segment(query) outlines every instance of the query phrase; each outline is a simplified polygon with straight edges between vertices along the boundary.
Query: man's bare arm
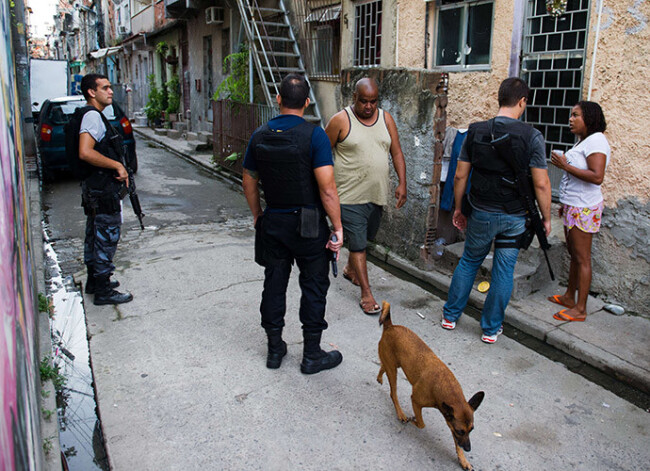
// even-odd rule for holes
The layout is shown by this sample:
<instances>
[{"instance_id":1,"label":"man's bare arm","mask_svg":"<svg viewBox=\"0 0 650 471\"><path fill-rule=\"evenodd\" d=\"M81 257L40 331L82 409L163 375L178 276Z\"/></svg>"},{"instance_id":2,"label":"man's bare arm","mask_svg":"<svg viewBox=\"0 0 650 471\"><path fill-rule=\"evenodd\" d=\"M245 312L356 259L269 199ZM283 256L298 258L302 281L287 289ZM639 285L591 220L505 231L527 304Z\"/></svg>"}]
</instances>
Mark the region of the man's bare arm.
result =
<instances>
[{"instance_id":1,"label":"man's bare arm","mask_svg":"<svg viewBox=\"0 0 650 471\"><path fill-rule=\"evenodd\" d=\"M466 190L469 176L471 169L471 163L462 161L458 161L456 171L454 178L454 188L455 208L452 220L452 224L460 230L464 230L467 225L467 218L461 213L462 204L462 200Z\"/></svg>"},{"instance_id":2,"label":"man's bare arm","mask_svg":"<svg viewBox=\"0 0 650 471\"><path fill-rule=\"evenodd\" d=\"M531 172L535 194L542 216L543 222L547 237L550 233L551 229L551 186L547 169L542 169L532 167Z\"/></svg>"},{"instance_id":3,"label":"man's bare arm","mask_svg":"<svg viewBox=\"0 0 650 471\"><path fill-rule=\"evenodd\" d=\"M242 185L246 199L254 219L254 225L256 224L258 217L262 214L262 210L260 200L260 194L258 186L259 179L259 175L255 172L245 169L244 169L242 181Z\"/></svg>"},{"instance_id":4,"label":"man's bare arm","mask_svg":"<svg viewBox=\"0 0 650 471\"><path fill-rule=\"evenodd\" d=\"M343 231L340 212L340 203L334 177L333 165L326 165L314 169L315 177L318 185L321 201L326 212L333 226L333 231L337 238L337 242L328 244L328 248L336 252L339 251L343 243Z\"/></svg>"},{"instance_id":5,"label":"man's bare arm","mask_svg":"<svg viewBox=\"0 0 650 471\"><path fill-rule=\"evenodd\" d=\"M385 111L385 119L388 131L390 135L391 139L390 153L392 158L394 168L397 174L399 182L395 194L396 200L397 198L396 208L402 207L406 201L407 197L406 176L406 170L405 159L400 145L399 136L395 121L389 113Z\"/></svg>"},{"instance_id":6,"label":"man's bare arm","mask_svg":"<svg viewBox=\"0 0 650 471\"><path fill-rule=\"evenodd\" d=\"M330 141L331 147L335 147L337 143L344 139L342 136L347 136L349 129L348 130L349 125L346 112L343 110L334 115L327 124L325 128L325 131Z\"/></svg>"}]
</instances>

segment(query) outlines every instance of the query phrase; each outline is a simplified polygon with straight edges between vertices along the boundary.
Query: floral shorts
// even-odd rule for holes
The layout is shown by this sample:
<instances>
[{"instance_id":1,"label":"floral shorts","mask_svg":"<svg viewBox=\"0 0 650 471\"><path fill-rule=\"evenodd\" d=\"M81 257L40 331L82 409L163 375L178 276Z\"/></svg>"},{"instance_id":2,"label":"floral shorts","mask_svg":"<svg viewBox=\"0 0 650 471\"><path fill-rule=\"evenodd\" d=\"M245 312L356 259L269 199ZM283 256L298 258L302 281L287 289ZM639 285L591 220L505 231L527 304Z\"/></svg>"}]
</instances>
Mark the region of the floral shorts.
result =
<instances>
[{"instance_id":1,"label":"floral shorts","mask_svg":"<svg viewBox=\"0 0 650 471\"><path fill-rule=\"evenodd\" d=\"M604 202L602 201L595 206L581 208L563 204L561 208L563 223L569 230L575 226L582 231L588 233L595 233L599 232Z\"/></svg>"}]
</instances>

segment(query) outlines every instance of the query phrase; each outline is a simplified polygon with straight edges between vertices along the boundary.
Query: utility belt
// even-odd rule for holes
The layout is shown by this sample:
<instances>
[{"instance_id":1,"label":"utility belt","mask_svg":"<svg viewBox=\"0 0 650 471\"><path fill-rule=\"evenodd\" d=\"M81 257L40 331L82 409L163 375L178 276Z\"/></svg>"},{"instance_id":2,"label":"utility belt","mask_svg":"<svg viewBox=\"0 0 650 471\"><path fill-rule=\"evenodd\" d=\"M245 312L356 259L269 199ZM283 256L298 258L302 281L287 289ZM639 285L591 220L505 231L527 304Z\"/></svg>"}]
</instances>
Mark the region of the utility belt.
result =
<instances>
[{"instance_id":1,"label":"utility belt","mask_svg":"<svg viewBox=\"0 0 650 471\"><path fill-rule=\"evenodd\" d=\"M303 207L292 210L282 211L283 210L275 211L267 209L270 214L276 213L293 214L300 218L299 224L297 229L299 233L300 237L307 239L317 239L319 235L320 226L325 218L325 211L318 207ZM255 227L255 262L262 266L266 266L266 260L265 247L263 233L263 227L266 214L263 214L258 217Z\"/></svg>"},{"instance_id":2,"label":"utility belt","mask_svg":"<svg viewBox=\"0 0 650 471\"><path fill-rule=\"evenodd\" d=\"M93 216L97 214L113 214L121 211L121 200L129 193L126 187L123 183L117 182L113 183L107 188L99 189L89 186L85 180L82 184L82 206L84 209L84 214L88 216Z\"/></svg>"}]
</instances>

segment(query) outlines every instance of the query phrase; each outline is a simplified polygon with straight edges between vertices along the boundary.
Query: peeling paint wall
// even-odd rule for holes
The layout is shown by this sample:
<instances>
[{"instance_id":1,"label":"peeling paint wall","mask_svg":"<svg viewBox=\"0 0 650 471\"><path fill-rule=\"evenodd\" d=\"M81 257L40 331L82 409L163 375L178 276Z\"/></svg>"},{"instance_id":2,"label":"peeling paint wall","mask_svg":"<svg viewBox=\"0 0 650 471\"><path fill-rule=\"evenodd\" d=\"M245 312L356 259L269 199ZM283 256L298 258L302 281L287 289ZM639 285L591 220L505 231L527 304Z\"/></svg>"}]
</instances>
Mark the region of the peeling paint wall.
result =
<instances>
[{"instance_id":1,"label":"peeling paint wall","mask_svg":"<svg viewBox=\"0 0 650 471\"><path fill-rule=\"evenodd\" d=\"M212 123L211 114L206 104L223 78L222 71L222 61L221 27L206 24L204 13L192 19L187 22L189 48L189 67L191 79L191 90L190 94L191 100L191 130L196 131L212 131ZM204 56L204 40L208 36L212 41L212 83L211 88L206 82L207 65ZM197 80L200 81L200 91L197 87Z\"/></svg>"},{"instance_id":2,"label":"peeling paint wall","mask_svg":"<svg viewBox=\"0 0 650 471\"><path fill-rule=\"evenodd\" d=\"M420 246L424 243L429 200L429 190L432 178L434 147L433 127L437 96L435 91L440 79L440 73L419 69L386 69L382 68L360 69L355 68L343 70L341 88L341 107L351 105L354 83L366 75L375 78L379 85L380 107L392 115L397 125L402 149L406 162L406 176L408 196L407 203L399 210L395 209L394 191L397 184L397 177L391 167L391 189L389 195L389 203L385 210L377 240L381 244L402 255L412 259L418 259L420 252Z\"/></svg>"},{"instance_id":3,"label":"peeling paint wall","mask_svg":"<svg viewBox=\"0 0 650 471\"><path fill-rule=\"evenodd\" d=\"M616 2L606 1L604 5L597 51L591 99L602 106L607 122L606 134L612 148L612 157L603 185L606 207L616 207L619 201L635 196L646 203L650 197L650 136L648 132L650 121L650 96L647 92L649 74L648 69L650 54L650 28L647 23L650 18L650 1L620 0ZM587 99L598 17L598 1L592 1L590 22L588 51L584 77L583 98Z\"/></svg>"}]
</instances>

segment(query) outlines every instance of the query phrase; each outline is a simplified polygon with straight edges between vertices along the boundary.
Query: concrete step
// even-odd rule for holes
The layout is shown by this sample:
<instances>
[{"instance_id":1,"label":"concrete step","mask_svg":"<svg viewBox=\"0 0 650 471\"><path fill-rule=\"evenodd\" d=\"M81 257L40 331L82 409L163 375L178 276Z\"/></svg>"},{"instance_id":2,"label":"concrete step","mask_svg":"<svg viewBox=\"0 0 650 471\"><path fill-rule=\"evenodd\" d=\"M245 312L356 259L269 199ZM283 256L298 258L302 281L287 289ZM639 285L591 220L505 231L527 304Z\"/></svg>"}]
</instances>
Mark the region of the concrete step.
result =
<instances>
[{"instance_id":1,"label":"concrete step","mask_svg":"<svg viewBox=\"0 0 650 471\"><path fill-rule=\"evenodd\" d=\"M206 131L201 131L197 132L197 137L200 142L208 144L212 144L212 132Z\"/></svg>"},{"instance_id":2,"label":"concrete step","mask_svg":"<svg viewBox=\"0 0 650 471\"><path fill-rule=\"evenodd\" d=\"M186 131L187 129L187 122L177 121L176 122L172 122L172 129L178 130L182 132Z\"/></svg>"},{"instance_id":3,"label":"concrete step","mask_svg":"<svg viewBox=\"0 0 650 471\"><path fill-rule=\"evenodd\" d=\"M198 141L198 133L196 132L192 132L188 131L186 134L186 139L189 141Z\"/></svg>"},{"instance_id":4,"label":"concrete step","mask_svg":"<svg viewBox=\"0 0 650 471\"><path fill-rule=\"evenodd\" d=\"M174 139L180 139L182 134L180 130L174 129L167 129L167 137Z\"/></svg>"},{"instance_id":5,"label":"concrete step","mask_svg":"<svg viewBox=\"0 0 650 471\"><path fill-rule=\"evenodd\" d=\"M154 131L155 135L164 136L166 136L168 130L164 128L155 128Z\"/></svg>"},{"instance_id":6,"label":"concrete step","mask_svg":"<svg viewBox=\"0 0 650 471\"><path fill-rule=\"evenodd\" d=\"M517 300L525 297L551 283L547 265L543 254L536 240L527 250L520 251L517 263L515 266L512 299ZM444 247L443 253L435 267L445 272L452 273L462 256L464 248L464 242L459 242ZM554 272L558 272L562 266L562 255L564 250L559 240L550 239L551 247L549 255ZM491 272L494 253L492 249L479 269L475 282L486 281L491 281Z\"/></svg>"}]
</instances>

